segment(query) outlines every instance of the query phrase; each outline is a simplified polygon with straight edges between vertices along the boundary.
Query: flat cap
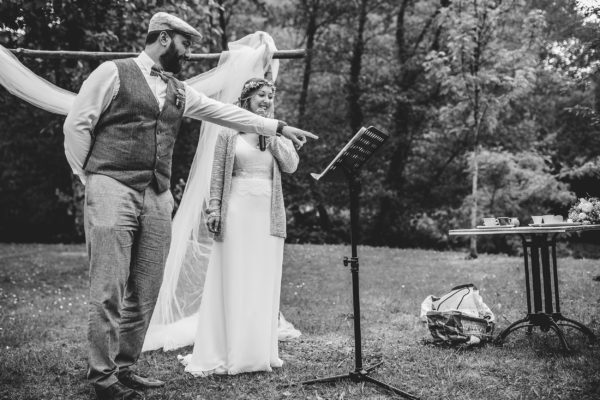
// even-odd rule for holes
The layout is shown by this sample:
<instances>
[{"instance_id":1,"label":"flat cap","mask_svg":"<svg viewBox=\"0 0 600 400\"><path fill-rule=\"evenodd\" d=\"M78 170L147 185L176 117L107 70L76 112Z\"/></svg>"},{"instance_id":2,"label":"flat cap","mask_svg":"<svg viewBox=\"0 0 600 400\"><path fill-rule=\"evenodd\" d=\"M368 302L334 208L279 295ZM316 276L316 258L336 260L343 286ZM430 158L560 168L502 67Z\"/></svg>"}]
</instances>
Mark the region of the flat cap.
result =
<instances>
[{"instance_id":1,"label":"flat cap","mask_svg":"<svg viewBox=\"0 0 600 400\"><path fill-rule=\"evenodd\" d=\"M150 20L148 28L148 33L155 31L173 30L183 34L200 38L203 36L199 32L187 23L181 19L165 12L159 12L154 14Z\"/></svg>"}]
</instances>

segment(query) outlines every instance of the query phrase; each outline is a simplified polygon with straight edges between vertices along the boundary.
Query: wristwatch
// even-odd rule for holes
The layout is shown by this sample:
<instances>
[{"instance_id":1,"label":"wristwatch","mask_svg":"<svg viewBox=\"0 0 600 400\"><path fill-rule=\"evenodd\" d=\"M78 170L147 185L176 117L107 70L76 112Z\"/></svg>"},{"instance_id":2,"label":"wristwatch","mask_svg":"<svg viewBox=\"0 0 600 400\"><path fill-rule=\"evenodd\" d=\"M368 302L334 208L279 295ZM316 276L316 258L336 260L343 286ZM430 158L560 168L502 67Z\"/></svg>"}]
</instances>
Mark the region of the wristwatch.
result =
<instances>
[{"instance_id":1,"label":"wristwatch","mask_svg":"<svg viewBox=\"0 0 600 400\"><path fill-rule=\"evenodd\" d=\"M281 136L283 131L283 128L288 125L286 122L279 120L278 121L278 122L276 130L276 134L277 136Z\"/></svg>"}]
</instances>

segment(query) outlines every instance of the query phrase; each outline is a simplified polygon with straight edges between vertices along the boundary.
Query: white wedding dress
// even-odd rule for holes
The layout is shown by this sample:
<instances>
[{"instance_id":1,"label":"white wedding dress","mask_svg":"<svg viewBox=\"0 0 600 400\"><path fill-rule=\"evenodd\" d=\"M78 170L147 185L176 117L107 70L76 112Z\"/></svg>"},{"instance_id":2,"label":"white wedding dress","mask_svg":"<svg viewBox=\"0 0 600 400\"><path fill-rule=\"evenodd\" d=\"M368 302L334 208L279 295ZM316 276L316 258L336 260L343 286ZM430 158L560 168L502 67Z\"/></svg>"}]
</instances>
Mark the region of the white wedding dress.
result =
<instances>
[{"instance_id":1,"label":"white wedding dress","mask_svg":"<svg viewBox=\"0 0 600 400\"><path fill-rule=\"evenodd\" d=\"M282 363L278 356L278 321L284 239L270 235L270 221L273 157L269 151L261 151L247 142L241 134L236 141L234 169L228 211L224 223L226 228L223 242L213 243L198 319L193 353L180 359L186 366L185 370L197 376L216 374L234 374L256 371L271 371L273 367L280 367Z\"/></svg>"}]
</instances>

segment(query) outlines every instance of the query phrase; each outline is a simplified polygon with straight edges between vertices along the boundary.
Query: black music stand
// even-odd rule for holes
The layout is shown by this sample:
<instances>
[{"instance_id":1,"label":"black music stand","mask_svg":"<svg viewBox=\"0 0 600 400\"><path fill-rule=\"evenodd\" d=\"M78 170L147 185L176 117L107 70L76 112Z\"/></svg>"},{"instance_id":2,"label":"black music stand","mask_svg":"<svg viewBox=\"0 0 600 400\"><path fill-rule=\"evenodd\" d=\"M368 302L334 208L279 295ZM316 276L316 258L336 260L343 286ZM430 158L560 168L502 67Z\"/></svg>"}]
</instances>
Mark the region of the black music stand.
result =
<instances>
[{"instance_id":1,"label":"black music stand","mask_svg":"<svg viewBox=\"0 0 600 400\"><path fill-rule=\"evenodd\" d=\"M419 400L412 395L369 376L368 374L383 363L382 361L371 367L363 368L362 359L360 318L359 283L359 261L357 253L359 207L360 181L358 176L359 170L364 164L383 143L389 135L371 126L367 128L361 128L336 156L321 174L310 174L314 179L319 180L323 179L334 180L339 180L345 176L349 184L351 228L351 248L352 254L351 258L344 257L343 262L344 266L350 265L352 277L353 311L355 348L355 370L347 374L305 381L300 383L304 385L319 383L332 382L348 378L354 382L370 382L393 392L406 398Z\"/></svg>"}]
</instances>

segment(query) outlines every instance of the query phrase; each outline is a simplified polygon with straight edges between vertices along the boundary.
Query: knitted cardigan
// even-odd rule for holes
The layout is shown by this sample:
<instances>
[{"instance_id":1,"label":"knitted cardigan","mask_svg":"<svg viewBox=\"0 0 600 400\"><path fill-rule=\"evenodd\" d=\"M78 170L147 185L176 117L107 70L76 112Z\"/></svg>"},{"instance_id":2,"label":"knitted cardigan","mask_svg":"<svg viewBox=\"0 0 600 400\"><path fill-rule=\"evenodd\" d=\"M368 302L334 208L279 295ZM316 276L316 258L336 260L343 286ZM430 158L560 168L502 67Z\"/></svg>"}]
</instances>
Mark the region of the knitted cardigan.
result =
<instances>
[{"instance_id":1,"label":"knitted cardigan","mask_svg":"<svg viewBox=\"0 0 600 400\"><path fill-rule=\"evenodd\" d=\"M270 231L271 235L286 238L286 217L281 180L281 171L288 173L294 173L299 163L299 158L291 140L279 136L267 137L267 151L270 151L274 158L272 180ZM223 241L224 233L226 229L225 223L228 207L234 164L236 144L240 133L230 130L222 130L216 143L211 177L210 194L210 200L220 200L221 222L220 231L212 236L215 241Z\"/></svg>"}]
</instances>

